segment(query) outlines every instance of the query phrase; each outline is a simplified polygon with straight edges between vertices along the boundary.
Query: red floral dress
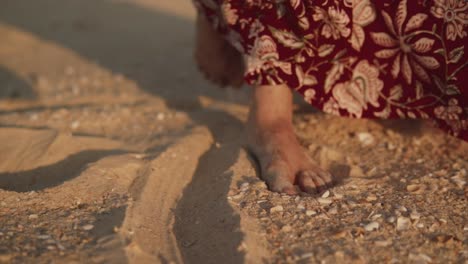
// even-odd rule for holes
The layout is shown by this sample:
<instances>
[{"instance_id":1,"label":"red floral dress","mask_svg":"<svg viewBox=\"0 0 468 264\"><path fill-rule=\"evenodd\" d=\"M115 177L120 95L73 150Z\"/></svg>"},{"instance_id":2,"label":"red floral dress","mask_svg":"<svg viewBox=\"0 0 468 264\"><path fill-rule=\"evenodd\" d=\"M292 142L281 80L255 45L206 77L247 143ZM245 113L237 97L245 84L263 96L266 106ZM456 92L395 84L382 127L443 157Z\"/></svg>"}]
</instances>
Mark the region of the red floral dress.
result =
<instances>
[{"instance_id":1,"label":"red floral dress","mask_svg":"<svg viewBox=\"0 0 468 264\"><path fill-rule=\"evenodd\" d=\"M246 64L245 79L247 83L257 85L286 83L289 87L303 95L306 101L327 113L360 118L429 118L435 120L440 127L455 136L468 140L468 71L465 47L467 43L468 1L462 0L194 0L196 7L230 43L244 55Z\"/></svg>"}]
</instances>

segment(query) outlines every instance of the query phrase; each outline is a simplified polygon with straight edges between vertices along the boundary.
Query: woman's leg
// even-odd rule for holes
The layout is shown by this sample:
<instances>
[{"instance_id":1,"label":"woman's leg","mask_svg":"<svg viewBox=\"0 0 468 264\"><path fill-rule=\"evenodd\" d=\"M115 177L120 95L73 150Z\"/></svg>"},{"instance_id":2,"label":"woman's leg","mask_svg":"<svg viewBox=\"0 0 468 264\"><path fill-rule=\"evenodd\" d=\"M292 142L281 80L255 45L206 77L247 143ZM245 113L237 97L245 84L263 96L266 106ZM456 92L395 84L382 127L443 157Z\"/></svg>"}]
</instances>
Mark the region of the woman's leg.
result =
<instances>
[{"instance_id":1,"label":"woman's leg","mask_svg":"<svg viewBox=\"0 0 468 264\"><path fill-rule=\"evenodd\" d=\"M307 154L299 143L293 130L292 119L292 91L286 85L276 85L274 86L258 86L254 88L251 108L247 125L249 147L260 163L261 173L261 177L267 184L272 191L281 192L292 194L296 194L295 183L299 186L301 190L310 193L322 191L332 184L332 179L330 174L319 167Z\"/></svg>"}]
</instances>

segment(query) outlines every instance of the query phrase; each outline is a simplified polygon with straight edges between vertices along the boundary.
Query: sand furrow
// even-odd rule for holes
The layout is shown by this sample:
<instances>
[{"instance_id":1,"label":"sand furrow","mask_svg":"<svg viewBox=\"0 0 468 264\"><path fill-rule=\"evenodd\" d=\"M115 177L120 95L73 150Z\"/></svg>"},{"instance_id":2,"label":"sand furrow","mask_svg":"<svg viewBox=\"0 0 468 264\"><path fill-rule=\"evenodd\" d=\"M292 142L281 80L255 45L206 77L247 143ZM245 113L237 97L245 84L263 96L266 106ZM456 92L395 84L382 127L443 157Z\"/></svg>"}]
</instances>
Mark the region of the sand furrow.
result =
<instances>
[{"instance_id":1,"label":"sand furrow","mask_svg":"<svg viewBox=\"0 0 468 264\"><path fill-rule=\"evenodd\" d=\"M191 180L201 155L212 145L212 138L207 129L198 127L194 129L189 135L184 137L148 164L146 170L142 172L143 181L133 186L133 195L138 197L128 208L122 231L129 243L126 249L127 256L130 263L161 263L173 261L180 263L181 257L172 229L174 218L173 209L181 195L184 188Z\"/></svg>"}]
</instances>

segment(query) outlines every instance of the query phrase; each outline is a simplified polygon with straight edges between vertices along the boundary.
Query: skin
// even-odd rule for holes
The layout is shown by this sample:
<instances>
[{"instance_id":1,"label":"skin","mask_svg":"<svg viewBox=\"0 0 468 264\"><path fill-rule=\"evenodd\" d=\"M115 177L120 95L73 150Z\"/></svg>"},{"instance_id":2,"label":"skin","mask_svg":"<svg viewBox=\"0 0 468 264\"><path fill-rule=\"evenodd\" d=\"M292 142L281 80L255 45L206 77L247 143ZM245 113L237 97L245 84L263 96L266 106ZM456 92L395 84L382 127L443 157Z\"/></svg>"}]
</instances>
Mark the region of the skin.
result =
<instances>
[{"instance_id":1,"label":"skin","mask_svg":"<svg viewBox=\"0 0 468 264\"><path fill-rule=\"evenodd\" d=\"M261 85L253 87L252 97L248 121L246 125L248 140L248 147L259 162L261 177L267 184L270 190L291 195L297 194L299 190L308 193L315 193L323 191L332 185L333 181L330 173L320 168L307 154L298 141L294 132L292 123L293 107L291 89L285 85ZM197 19L197 28L195 58L200 69L204 74L206 78L221 86L240 87L243 82L244 63L241 54L235 49L217 33L203 16L199 15Z\"/></svg>"}]
</instances>

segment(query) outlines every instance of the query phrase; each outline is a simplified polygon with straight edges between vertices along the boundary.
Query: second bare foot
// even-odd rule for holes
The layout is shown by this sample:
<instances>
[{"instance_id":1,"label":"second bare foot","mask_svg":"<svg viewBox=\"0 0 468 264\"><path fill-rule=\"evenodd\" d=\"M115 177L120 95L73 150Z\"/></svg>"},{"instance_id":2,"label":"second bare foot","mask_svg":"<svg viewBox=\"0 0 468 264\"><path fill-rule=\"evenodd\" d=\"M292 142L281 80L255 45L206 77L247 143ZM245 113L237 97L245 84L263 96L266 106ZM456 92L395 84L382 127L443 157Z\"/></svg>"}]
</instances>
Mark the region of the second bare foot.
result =
<instances>
[{"instance_id":1,"label":"second bare foot","mask_svg":"<svg viewBox=\"0 0 468 264\"><path fill-rule=\"evenodd\" d=\"M242 55L226 40L217 32L213 28L205 17L201 15L197 15L196 36L195 58L200 70L205 76L209 80L222 87L226 86L239 87L243 84L244 64Z\"/></svg>"}]
</instances>

